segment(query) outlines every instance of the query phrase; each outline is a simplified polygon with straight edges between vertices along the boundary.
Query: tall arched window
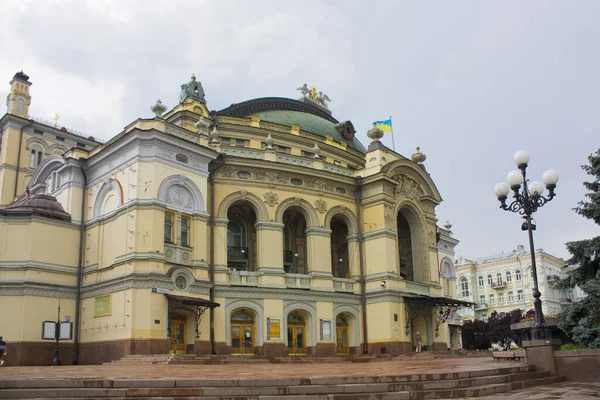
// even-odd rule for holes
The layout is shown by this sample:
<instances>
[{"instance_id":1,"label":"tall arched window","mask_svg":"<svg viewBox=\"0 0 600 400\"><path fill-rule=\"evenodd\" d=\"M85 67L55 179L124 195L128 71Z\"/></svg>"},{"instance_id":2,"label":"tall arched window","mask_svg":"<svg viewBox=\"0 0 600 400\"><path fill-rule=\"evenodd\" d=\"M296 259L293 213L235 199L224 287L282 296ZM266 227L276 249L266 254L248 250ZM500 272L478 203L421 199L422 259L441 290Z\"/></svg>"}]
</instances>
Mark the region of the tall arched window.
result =
<instances>
[{"instance_id":1,"label":"tall arched window","mask_svg":"<svg viewBox=\"0 0 600 400\"><path fill-rule=\"evenodd\" d=\"M461 296L464 297L468 297L469 295L469 290L468 281L466 277L462 277L460 280L461 292Z\"/></svg>"},{"instance_id":2,"label":"tall arched window","mask_svg":"<svg viewBox=\"0 0 600 400\"><path fill-rule=\"evenodd\" d=\"M478 278L478 282L479 286L483 286L484 284L484 280L483 276L479 276Z\"/></svg>"},{"instance_id":3,"label":"tall arched window","mask_svg":"<svg viewBox=\"0 0 600 400\"><path fill-rule=\"evenodd\" d=\"M40 165L39 164L42 162L43 156L43 155L42 151L38 151L37 158L37 163L36 167Z\"/></svg>"},{"instance_id":4,"label":"tall arched window","mask_svg":"<svg viewBox=\"0 0 600 400\"><path fill-rule=\"evenodd\" d=\"M516 280L519 281L522 279L522 275L520 270L516 270L515 274L516 276Z\"/></svg>"},{"instance_id":5,"label":"tall arched window","mask_svg":"<svg viewBox=\"0 0 600 400\"><path fill-rule=\"evenodd\" d=\"M31 169L36 167L36 150L34 149L32 149L30 153L29 165Z\"/></svg>"},{"instance_id":6,"label":"tall arched window","mask_svg":"<svg viewBox=\"0 0 600 400\"><path fill-rule=\"evenodd\" d=\"M242 227L238 222L234 221L229 221L227 228L227 247L243 247L244 243L243 236L243 231Z\"/></svg>"},{"instance_id":7,"label":"tall arched window","mask_svg":"<svg viewBox=\"0 0 600 400\"><path fill-rule=\"evenodd\" d=\"M487 282L489 286L490 284L490 287L493 283L493 278L491 274L490 273L487 277Z\"/></svg>"},{"instance_id":8,"label":"tall arched window","mask_svg":"<svg viewBox=\"0 0 600 400\"><path fill-rule=\"evenodd\" d=\"M496 280L497 284L500 285L502 284L502 273L497 273Z\"/></svg>"},{"instance_id":9,"label":"tall arched window","mask_svg":"<svg viewBox=\"0 0 600 400\"><path fill-rule=\"evenodd\" d=\"M511 282L512 280L512 275L510 271L507 271L506 274L506 280L507 282Z\"/></svg>"},{"instance_id":10,"label":"tall arched window","mask_svg":"<svg viewBox=\"0 0 600 400\"><path fill-rule=\"evenodd\" d=\"M20 114L24 114L25 112L25 100L22 98L18 98L17 103L17 113Z\"/></svg>"}]
</instances>

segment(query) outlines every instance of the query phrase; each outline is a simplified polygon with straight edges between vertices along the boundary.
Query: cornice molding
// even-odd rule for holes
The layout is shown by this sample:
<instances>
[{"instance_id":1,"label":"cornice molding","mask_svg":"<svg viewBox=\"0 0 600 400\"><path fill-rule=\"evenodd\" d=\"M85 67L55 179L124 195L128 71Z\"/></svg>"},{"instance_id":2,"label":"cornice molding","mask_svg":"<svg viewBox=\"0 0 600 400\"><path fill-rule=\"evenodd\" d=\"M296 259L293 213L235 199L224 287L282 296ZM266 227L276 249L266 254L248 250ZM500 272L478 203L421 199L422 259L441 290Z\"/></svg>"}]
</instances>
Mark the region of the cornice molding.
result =
<instances>
[{"instance_id":1,"label":"cornice molding","mask_svg":"<svg viewBox=\"0 0 600 400\"><path fill-rule=\"evenodd\" d=\"M356 295L344 293L326 292L316 293L312 291L288 289L283 290L279 289L258 288L250 287L239 288L215 286L215 297L234 298L263 299L272 299L289 300L311 302L327 302L360 305L360 295Z\"/></svg>"},{"instance_id":2,"label":"cornice molding","mask_svg":"<svg viewBox=\"0 0 600 400\"><path fill-rule=\"evenodd\" d=\"M363 239L364 241L375 240L381 238L387 238L391 239L396 240L397 236L396 232L392 230L384 228L380 229L379 229L369 232L363 233Z\"/></svg>"}]
</instances>

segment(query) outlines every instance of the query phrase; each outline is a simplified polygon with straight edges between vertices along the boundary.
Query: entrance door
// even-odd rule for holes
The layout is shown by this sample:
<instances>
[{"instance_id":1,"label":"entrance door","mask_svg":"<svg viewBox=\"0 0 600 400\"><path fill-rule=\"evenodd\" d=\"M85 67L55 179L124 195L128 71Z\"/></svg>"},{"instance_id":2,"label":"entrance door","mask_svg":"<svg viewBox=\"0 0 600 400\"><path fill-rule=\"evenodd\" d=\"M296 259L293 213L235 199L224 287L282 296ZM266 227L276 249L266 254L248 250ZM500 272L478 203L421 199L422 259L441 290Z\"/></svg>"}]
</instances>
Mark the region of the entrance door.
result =
<instances>
[{"instance_id":1,"label":"entrance door","mask_svg":"<svg viewBox=\"0 0 600 400\"><path fill-rule=\"evenodd\" d=\"M288 353L291 355L306 355L306 325L302 316L298 315L289 315L288 318Z\"/></svg>"},{"instance_id":2,"label":"entrance door","mask_svg":"<svg viewBox=\"0 0 600 400\"><path fill-rule=\"evenodd\" d=\"M249 355L254 354L254 348L255 344L254 337L254 322L252 317L249 313L243 313L233 314L231 321L231 346L232 354L241 355Z\"/></svg>"},{"instance_id":3,"label":"entrance door","mask_svg":"<svg viewBox=\"0 0 600 400\"><path fill-rule=\"evenodd\" d=\"M346 321L341 317L336 318L336 350L337 354L349 354L348 331L348 325Z\"/></svg>"},{"instance_id":4,"label":"entrance door","mask_svg":"<svg viewBox=\"0 0 600 400\"><path fill-rule=\"evenodd\" d=\"M171 337L171 344L170 353L179 354L186 354L186 331L185 326L187 321L183 319L172 319L170 323Z\"/></svg>"}]
</instances>

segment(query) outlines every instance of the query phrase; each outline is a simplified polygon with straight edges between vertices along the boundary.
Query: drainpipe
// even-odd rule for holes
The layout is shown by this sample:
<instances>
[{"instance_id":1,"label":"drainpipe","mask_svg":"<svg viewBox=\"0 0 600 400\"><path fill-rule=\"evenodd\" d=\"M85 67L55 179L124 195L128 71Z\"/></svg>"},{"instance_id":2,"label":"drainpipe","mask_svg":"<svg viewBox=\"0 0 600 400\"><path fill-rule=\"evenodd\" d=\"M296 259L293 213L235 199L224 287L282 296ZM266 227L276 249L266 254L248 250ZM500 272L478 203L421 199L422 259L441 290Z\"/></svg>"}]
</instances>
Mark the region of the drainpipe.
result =
<instances>
[{"instance_id":1,"label":"drainpipe","mask_svg":"<svg viewBox=\"0 0 600 400\"><path fill-rule=\"evenodd\" d=\"M73 364L78 364L79 360L79 337L81 325L80 318L82 283L83 274L84 246L85 220L85 202L86 198L87 176L84 166L85 159L80 157L80 169L82 174L83 180L81 203L80 239L79 246L78 263L77 286L75 310L75 318L74 347Z\"/></svg>"},{"instance_id":2,"label":"drainpipe","mask_svg":"<svg viewBox=\"0 0 600 400\"><path fill-rule=\"evenodd\" d=\"M214 241L215 219L215 189L214 176L217 170L224 166L225 160L223 155L219 155L215 162L209 165L210 200L210 253L209 278L211 285L209 291L209 300L213 303L215 299L214 288L214 257L215 245ZM215 354L215 332L214 328L215 322L215 312L212 306L209 311L210 331L210 340L211 354Z\"/></svg>"},{"instance_id":3,"label":"drainpipe","mask_svg":"<svg viewBox=\"0 0 600 400\"><path fill-rule=\"evenodd\" d=\"M366 282L363 257L363 241L361 215L362 195L362 177L358 176L356 178L356 187L355 200L357 212L358 233L359 255L360 276L361 296L362 317L363 339L363 353L368 355L368 339L367 318L366 295Z\"/></svg>"},{"instance_id":4,"label":"drainpipe","mask_svg":"<svg viewBox=\"0 0 600 400\"><path fill-rule=\"evenodd\" d=\"M17 197L18 179L20 168L21 151L23 135L24 131L25 128L33 125L33 121L29 121L29 123L24 125L20 128L20 133L18 151L17 159L16 172L14 188L14 192L13 199Z\"/></svg>"}]
</instances>

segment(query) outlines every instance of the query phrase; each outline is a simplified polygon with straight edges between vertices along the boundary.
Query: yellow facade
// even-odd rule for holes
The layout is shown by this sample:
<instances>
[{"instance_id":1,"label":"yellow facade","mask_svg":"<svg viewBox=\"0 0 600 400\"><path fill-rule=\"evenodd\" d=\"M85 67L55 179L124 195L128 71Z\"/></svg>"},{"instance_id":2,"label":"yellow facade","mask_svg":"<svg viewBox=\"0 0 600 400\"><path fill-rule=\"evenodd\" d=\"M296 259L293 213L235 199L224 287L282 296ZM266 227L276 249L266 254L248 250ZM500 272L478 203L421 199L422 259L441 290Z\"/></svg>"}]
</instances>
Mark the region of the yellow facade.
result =
<instances>
[{"instance_id":1,"label":"yellow facade","mask_svg":"<svg viewBox=\"0 0 600 400\"><path fill-rule=\"evenodd\" d=\"M390 150L375 139L366 150L355 137L352 122L336 120L327 108L306 97L299 100L272 98L250 100L210 114L194 79L183 89L180 103L165 114L159 103L152 108L157 117L135 121L106 143L30 118L25 107L30 101L28 76L18 73L11 84L11 98L16 99L1 120L0 221L0 300L8 314L3 316L14 323L2 334L17 350L11 362L18 364L45 364L47 356L34 357L31 348L51 346L51 342L40 342L40 327L43 320L56 320L59 298L62 314L73 322L74 338L63 342L65 357L76 363L100 363L131 354L167 353L293 355L326 356L414 352L418 331L427 350L445 350L451 347L452 334L446 319L438 316L461 306L453 297L454 272L443 268L443 260L452 258L455 239L439 242L445 231L438 228L434 209L442 199L423 165Z\"/></svg>"}]
</instances>

